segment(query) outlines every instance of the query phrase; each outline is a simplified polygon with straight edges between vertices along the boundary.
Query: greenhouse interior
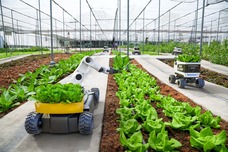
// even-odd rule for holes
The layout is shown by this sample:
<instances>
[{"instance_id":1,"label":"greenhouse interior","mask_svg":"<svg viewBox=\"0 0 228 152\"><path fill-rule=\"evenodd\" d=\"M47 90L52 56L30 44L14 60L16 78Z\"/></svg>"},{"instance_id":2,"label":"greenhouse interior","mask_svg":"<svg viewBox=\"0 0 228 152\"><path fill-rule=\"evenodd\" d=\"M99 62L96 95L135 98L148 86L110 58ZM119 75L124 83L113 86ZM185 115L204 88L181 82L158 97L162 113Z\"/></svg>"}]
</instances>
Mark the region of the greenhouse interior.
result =
<instances>
[{"instance_id":1,"label":"greenhouse interior","mask_svg":"<svg viewBox=\"0 0 228 152\"><path fill-rule=\"evenodd\" d=\"M1 15L0 22L0 132L0 152L106 152L144 152L167 151L194 152L228 152L228 0L94 0L0 0Z\"/></svg>"}]
</instances>

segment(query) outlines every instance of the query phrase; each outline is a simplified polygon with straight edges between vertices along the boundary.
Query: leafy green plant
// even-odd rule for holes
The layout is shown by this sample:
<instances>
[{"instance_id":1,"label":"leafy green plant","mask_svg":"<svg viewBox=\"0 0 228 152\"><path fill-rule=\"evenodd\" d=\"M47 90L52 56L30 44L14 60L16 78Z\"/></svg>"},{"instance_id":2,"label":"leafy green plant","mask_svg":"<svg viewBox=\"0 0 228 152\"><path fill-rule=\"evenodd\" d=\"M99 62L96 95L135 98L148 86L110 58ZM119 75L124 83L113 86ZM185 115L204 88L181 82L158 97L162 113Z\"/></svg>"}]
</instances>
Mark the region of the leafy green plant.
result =
<instances>
[{"instance_id":1,"label":"leafy green plant","mask_svg":"<svg viewBox=\"0 0 228 152\"><path fill-rule=\"evenodd\" d=\"M48 73L47 75L42 75L44 76L40 79L39 80L39 85L51 84L55 82L57 80L57 76L55 75L51 75L51 77Z\"/></svg>"},{"instance_id":2,"label":"leafy green plant","mask_svg":"<svg viewBox=\"0 0 228 152\"><path fill-rule=\"evenodd\" d=\"M10 92L7 90L3 90L3 92L0 97L0 112L4 112L11 108L12 108L20 104L19 102L15 102L15 99L18 97L15 95L10 95Z\"/></svg>"},{"instance_id":3,"label":"leafy green plant","mask_svg":"<svg viewBox=\"0 0 228 152\"><path fill-rule=\"evenodd\" d=\"M136 132L131 136L129 136L131 137L127 139L123 131L120 131L120 143L126 148L128 152L144 152L148 149L149 145L148 143L144 144L143 143L143 137L141 131Z\"/></svg>"},{"instance_id":4,"label":"leafy green plant","mask_svg":"<svg viewBox=\"0 0 228 152\"><path fill-rule=\"evenodd\" d=\"M216 41L212 41L209 46L207 45L206 44L203 48L203 58L210 61L210 62L218 64L225 65L227 66L228 64L228 58L226 54L228 53L227 44L228 39L226 39L226 41L225 39L221 45L221 43Z\"/></svg>"},{"instance_id":5,"label":"leafy green plant","mask_svg":"<svg viewBox=\"0 0 228 152\"><path fill-rule=\"evenodd\" d=\"M151 116L150 117L150 119L154 119L153 120L158 118L158 115L156 109L151 106L151 105L146 102L143 102L139 104L134 108L135 113L134 118L141 118L143 121L147 119L147 117Z\"/></svg>"},{"instance_id":6,"label":"leafy green plant","mask_svg":"<svg viewBox=\"0 0 228 152\"><path fill-rule=\"evenodd\" d=\"M186 115L187 116L199 116L201 113L201 108L197 106L196 107L192 107L189 103L185 102L179 102L174 99L174 98L167 96L169 97L164 97L159 101L161 102L157 104L157 106L162 108L164 109L163 112L164 112L166 116L171 117L176 113L181 113Z\"/></svg>"},{"instance_id":7,"label":"leafy green plant","mask_svg":"<svg viewBox=\"0 0 228 152\"><path fill-rule=\"evenodd\" d=\"M9 91L12 96L16 96L17 101L19 102L24 101L30 96L36 93L34 91L33 93L33 88L31 88L32 86L29 87L20 85L13 84L9 87Z\"/></svg>"},{"instance_id":8,"label":"leafy green plant","mask_svg":"<svg viewBox=\"0 0 228 152\"><path fill-rule=\"evenodd\" d=\"M151 148L157 151L173 151L173 150L178 148L182 146L182 144L178 141L173 138L169 139L168 134L168 133L169 132L165 131L165 127L163 125L163 127L159 133L157 134L155 130L150 133L149 137L148 142Z\"/></svg>"},{"instance_id":9,"label":"leafy green plant","mask_svg":"<svg viewBox=\"0 0 228 152\"><path fill-rule=\"evenodd\" d=\"M78 84L71 84L73 83L66 84L62 84L58 83L53 85L51 84L43 85L39 86L35 89L36 93L34 97L38 102L49 103L58 103L62 102L66 103L79 102L82 100L83 95L83 91L82 87Z\"/></svg>"},{"instance_id":10,"label":"leafy green plant","mask_svg":"<svg viewBox=\"0 0 228 152\"><path fill-rule=\"evenodd\" d=\"M149 98L151 101L155 101L159 102L163 100L164 96L162 94L156 93L151 93L149 94Z\"/></svg>"},{"instance_id":11,"label":"leafy green plant","mask_svg":"<svg viewBox=\"0 0 228 152\"><path fill-rule=\"evenodd\" d=\"M126 55L126 53L124 52L120 52L117 50L112 50L112 54L115 55Z\"/></svg>"},{"instance_id":12,"label":"leafy green plant","mask_svg":"<svg viewBox=\"0 0 228 152\"><path fill-rule=\"evenodd\" d=\"M120 98L121 99L125 99L126 100L130 99L130 98L132 94L131 90L126 91L128 90L124 90L122 91L118 91L116 94L116 96ZM122 105L121 104L121 106L122 106Z\"/></svg>"},{"instance_id":13,"label":"leafy green plant","mask_svg":"<svg viewBox=\"0 0 228 152\"><path fill-rule=\"evenodd\" d=\"M116 113L120 115L120 120L125 121L133 118L133 108L124 107L122 108L118 108L116 111Z\"/></svg>"},{"instance_id":14,"label":"leafy green plant","mask_svg":"<svg viewBox=\"0 0 228 152\"><path fill-rule=\"evenodd\" d=\"M191 117L193 116L187 116L181 113L175 113L172 118L172 122L165 122L165 124L171 126L172 128L184 130L189 130L190 127L197 128L201 127L200 126L199 122L197 120L197 116Z\"/></svg>"},{"instance_id":15,"label":"leafy green plant","mask_svg":"<svg viewBox=\"0 0 228 152\"><path fill-rule=\"evenodd\" d=\"M228 150L225 145L226 139L226 134L225 130L216 135L214 135L210 127L207 127L202 130L199 132L195 130L191 126L190 131L190 140L191 146L196 148L199 149L203 149L203 151L208 152L212 150L220 152L227 152Z\"/></svg>"},{"instance_id":16,"label":"leafy green plant","mask_svg":"<svg viewBox=\"0 0 228 152\"><path fill-rule=\"evenodd\" d=\"M138 123L136 119L130 119L126 121L120 121L120 127L116 129L118 130L116 131L123 131L125 135L127 135L129 137L134 133L140 130L142 126Z\"/></svg>"},{"instance_id":17,"label":"leafy green plant","mask_svg":"<svg viewBox=\"0 0 228 152\"><path fill-rule=\"evenodd\" d=\"M172 116L176 113L181 113L186 115L187 116L196 116L200 115L201 109L200 107L194 107L194 108L189 105L189 103L180 102L178 102L182 104L178 105L175 106L175 105L168 104L163 107L164 108L163 113L164 111L165 115L169 117L174 117Z\"/></svg>"},{"instance_id":18,"label":"leafy green plant","mask_svg":"<svg viewBox=\"0 0 228 152\"><path fill-rule=\"evenodd\" d=\"M182 53L184 54L199 55L199 49L200 51L199 45L198 45L191 43L181 43L177 44L180 45L178 46L182 48Z\"/></svg>"},{"instance_id":19,"label":"leafy green plant","mask_svg":"<svg viewBox=\"0 0 228 152\"><path fill-rule=\"evenodd\" d=\"M201 60L200 56L198 55L194 55L180 54L179 56L178 54L177 60L183 62L200 62Z\"/></svg>"},{"instance_id":20,"label":"leafy green plant","mask_svg":"<svg viewBox=\"0 0 228 152\"><path fill-rule=\"evenodd\" d=\"M31 84L32 84L36 86L38 85L38 81L37 79L39 72L37 71L39 71L43 68L38 68L35 73L29 72L31 71L24 73L26 74L20 74L20 76L17 81L14 81L19 85L27 86Z\"/></svg>"},{"instance_id":21,"label":"leafy green plant","mask_svg":"<svg viewBox=\"0 0 228 152\"><path fill-rule=\"evenodd\" d=\"M156 119L154 120L148 119L145 121L144 121L143 125L143 129L144 127L146 131L150 133L150 132L155 131L157 133L161 132L161 131L165 124L163 123L162 118L160 119Z\"/></svg>"},{"instance_id":22,"label":"leafy green plant","mask_svg":"<svg viewBox=\"0 0 228 152\"><path fill-rule=\"evenodd\" d=\"M114 59L113 67L118 70L122 70L126 68L129 63L130 60L129 57L125 56L126 57L121 57L120 54L118 55L116 55Z\"/></svg>"},{"instance_id":23,"label":"leafy green plant","mask_svg":"<svg viewBox=\"0 0 228 152\"><path fill-rule=\"evenodd\" d=\"M199 120L202 126L206 127L219 128L220 128L220 125L219 124L221 120L221 117L219 116L218 115L215 119L213 116L211 112L210 111L206 111L206 112L199 116Z\"/></svg>"},{"instance_id":24,"label":"leafy green plant","mask_svg":"<svg viewBox=\"0 0 228 152\"><path fill-rule=\"evenodd\" d=\"M119 98L120 99L119 104L120 102L120 107L130 107L131 103L129 99ZM120 95L116 94L117 97L120 97L118 96Z\"/></svg>"}]
</instances>

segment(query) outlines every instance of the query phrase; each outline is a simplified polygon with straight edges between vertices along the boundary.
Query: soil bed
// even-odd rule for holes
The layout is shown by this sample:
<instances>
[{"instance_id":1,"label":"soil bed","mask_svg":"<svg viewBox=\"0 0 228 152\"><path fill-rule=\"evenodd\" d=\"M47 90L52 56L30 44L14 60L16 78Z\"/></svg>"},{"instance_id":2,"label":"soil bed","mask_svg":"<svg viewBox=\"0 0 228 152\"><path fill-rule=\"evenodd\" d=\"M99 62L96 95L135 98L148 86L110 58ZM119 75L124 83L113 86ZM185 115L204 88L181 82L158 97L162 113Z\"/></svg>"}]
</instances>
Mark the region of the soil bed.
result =
<instances>
[{"instance_id":1,"label":"soil bed","mask_svg":"<svg viewBox=\"0 0 228 152\"><path fill-rule=\"evenodd\" d=\"M48 65L50 62L50 55L46 54L44 55L34 55L26 57L21 59L15 60L1 64L0 65L0 74L1 72L0 79L0 86L3 87L8 88L11 83L13 83L13 80L17 80L19 78L19 74L24 74L29 71L33 72L38 68L43 65ZM54 56L54 60L55 62L59 62L61 59L65 59L69 58L72 54L55 54Z\"/></svg>"},{"instance_id":2,"label":"soil bed","mask_svg":"<svg viewBox=\"0 0 228 152\"><path fill-rule=\"evenodd\" d=\"M117 129L119 125L118 120L119 116L115 112L118 107L119 109L119 100L115 95L118 89L118 87L114 79L113 80L113 75L109 75L108 77L107 92L106 96L105 109L104 113L102 134L101 138L100 147L100 152L123 152L126 150L121 146L119 138L119 133L115 130ZM190 137L189 132L187 131L176 130L169 127L167 127L166 131L167 130L170 138L174 138L177 140L182 143L182 146L179 150L182 152L196 152L200 150L193 148L192 148L189 141ZM157 84L160 88L160 93L164 95L169 95L176 99L176 100L184 102L188 102L193 106L200 106L196 104L192 101L192 100L188 98L174 89L163 83L155 77L157 81ZM157 110L158 116L159 118L163 118L163 121L170 121L170 119L163 114L162 109L157 107L155 102L151 102L152 106ZM220 126L221 124L221 129L213 129L213 133L218 133L222 130L226 130L227 135L228 133L228 122L224 121L221 121ZM132 63L137 65L137 66L145 71L146 71L143 67L134 60L133 59ZM147 143L148 134L149 133L147 133L143 131L144 138ZM148 150L149 152L153 152L153 150L149 148ZM111 67L113 62L111 58L110 63ZM226 142L226 147L228 144L228 139ZM153 75L150 76L154 77Z\"/></svg>"},{"instance_id":3,"label":"soil bed","mask_svg":"<svg viewBox=\"0 0 228 152\"><path fill-rule=\"evenodd\" d=\"M200 77L204 79L204 80L215 84L220 85L224 87L228 88L228 75L223 75L225 74L218 73L214 71L212 71L208 69L201 67L200 73ZM162 59L161 61L172 67L174 66L174 60L168 60Z\"/></svg>"}]
</instances>

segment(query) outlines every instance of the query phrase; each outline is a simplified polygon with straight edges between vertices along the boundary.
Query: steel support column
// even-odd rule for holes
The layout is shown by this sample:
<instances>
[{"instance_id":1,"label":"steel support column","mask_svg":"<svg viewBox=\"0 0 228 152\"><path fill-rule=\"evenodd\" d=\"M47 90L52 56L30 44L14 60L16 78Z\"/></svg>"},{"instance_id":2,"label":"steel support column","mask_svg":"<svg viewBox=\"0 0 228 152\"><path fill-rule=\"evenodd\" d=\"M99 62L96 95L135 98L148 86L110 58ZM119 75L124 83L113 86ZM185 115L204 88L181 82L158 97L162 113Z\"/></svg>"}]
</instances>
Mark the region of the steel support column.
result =
<instances>
[{"instance_id":1,"label":"steel support column","mask_svg":"<svg viewBox=\"0 0 228 152\"><path fill-rule=\"evenodd\" d=\"M198 22L198 16L199 4L199 0L197 0L197 7L195 17L195 42L197 45L197 30L198 26L197 28Z\"/></svg>"},{"instance_id":2,"label":"steel support column","mask_svg":"<svg viewBox=\"0 0 228 152\"><path fill-rule=\"evenodd\" d=\"M12 29L13 35L14 47L16 50L16 46L15 33L14 23L13 19L14 21L13 16L13 10L11 10L11 14L12 24Z\"/></svg>"},{"instance_id":3,"label":"steel support column","mask_svg":"<svg viewBox=\"0 0 228 152\"><path fill-rule=\"evenodd\" d=\"M203 4L202 17L201 30L200 44L200 55L202 58L202 53L203 39L203 34L204 20L205 6L205 0L203 0Z\"/></svg>"},{"instance_id":4,"label":"steel support column","mask_svg":"<svg viewBox=\"0 0 228 152\"><path fill-rule=\"evenodd\" d=\"M127 0L127 55L129 58L129 0Z\"/></svg>"},{"instance_id":5,"label":"steel support column","mask_svg":"<svg viewBox=\"0 0 228 152\"><path fill-rule=\"evenodd\" d=\"M81 15L81 0L80 0L80 54L81 52L82 46L82 42L81 37L82 33L81 32L82 32L82 28Z\"/></svg>"},{"instance_id":6,"label":"steel support column","mask_svg":"<svg viewBox=\"0 0 228 152\"><path fill-rule=\"evenodd\" d=\"M168 30L168 43L170 40L170 25L171 15L171 11L169 11L169 17Z\"/></svg>"},{"instance_id":7,"label":"steel support column","mask_svg":"<svg viewBox=\"0 0 228 152\"><path fill-rule=\"evenodd\" d=\"M50 65L54 65L55 64L54 59L53 46L53 29L52 16L52 0L50 0L50 23L51 37L51 60Z\"/></svg>"},{"instance_id":8,"label":"steel support column","mask_svg":"<svg viewBox=\"0 0 228 152\"><path fill-rule=\"evenodd\" d=\"M119 0L119 38L120 44L118 45L122 45L121 42L121 0ZM121 49L120 50L121 52Z\"/></svg>"},{"instance_id":9,"label":"steel support column","mask_svg":"<svg viewBox=\"0 0 228 152\"><path fill-rule=\"evenodd\" d=\"M159 9L158 14L158 54L159 56L160 46L160 10L161 4L161 0L159 0L159 7L158 11Z\"/></svg>"},{"instance_id":10,"label":"steel support column","mask_svg":"<svg viewBox=\"0 0 228 152\"><path fill-rule=\"evenodd\" d=\"M144 38L145 34L144 36L145 28L144 29L145 21L145 9L143 12L143 51L144 53L144 48L145 42Z\"/></svg>"},{"instance_id":11,"label":"steel support column","mask_svg":"<svg viewBox=\"0 0 228 152\"><path fill-rule=\"evenodd\" d=\"M42 40L42 30L41 21L41 17L40 4L40 0L39 1L39 21L40 25L39 23L40 27L39 25L40 32L39 30L40 36L40 44L41 50L41 54L43 54L42 47L43 47Z\"/></svg>"},{"instance_id":12,"label":"steel support column","mask_svg":"<svg viewBox=\"0 0 228 152\"><path fill-rule=\"evenodd\" d=\"M91 29L92 31L91 26L91 21L92 17L91 19L92 10L90 8L90 51L91 49L91 43L92 45L91 38Z\"/></svg>"},{"instance_id":13,"label":"steel support column","mask_svg":"<svg viewBox=\"0 0 228 152\"><path fill-rule=\"evenodd\" d=\"M217 33L216 40L219 41L218 38L219 40L218 36L219 37L218 35L219 33L220 24L219 26L220 22L221 11L219 11L218 21L217 28Z\"/></svg>"},{"instance_id":14,"label":"steel support column","mask_svg":"<svg viewBox=\"0 0 228 152\"><path fill-rule=\"evenodd\" d=\"M3 43L3 47L5 48L7 43L6 40L5 31L4 22L3 11L2 4L2 0L0 0L1 12L2 25L3 35L4 40ZM6 56L8 52L8 49L6 49Z\"/></svg>"}]
</instances>

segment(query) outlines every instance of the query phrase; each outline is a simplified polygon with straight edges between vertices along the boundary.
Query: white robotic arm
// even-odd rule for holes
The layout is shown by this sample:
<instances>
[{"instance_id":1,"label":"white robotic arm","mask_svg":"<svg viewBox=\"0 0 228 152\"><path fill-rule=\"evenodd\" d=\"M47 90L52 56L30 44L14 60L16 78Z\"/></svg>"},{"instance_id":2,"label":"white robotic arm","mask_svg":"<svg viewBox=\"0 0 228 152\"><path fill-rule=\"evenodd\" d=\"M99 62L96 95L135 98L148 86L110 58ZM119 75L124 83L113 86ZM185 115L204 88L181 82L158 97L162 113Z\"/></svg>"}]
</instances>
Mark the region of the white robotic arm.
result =
<instances>
[{"instance_id":1,"label":"white robotic arm","mask_svg":"<svg viewBox=\"0 0 228 152\"><path fill-rule=\"evenodd\" d=\"M90 57L89 56L85 56L82 60L81 62L77 68L74 72L72 76L72 79L74 79L74 82L80 85L84 78L84 76L88 71L88 67L92 67L94 69L99 72L102 72L106 74L111 74L118 73L119 71L109 67L103 67L101 66ZM75 81L76 79L76 82Z\"/></svg>"}]
</instances>

